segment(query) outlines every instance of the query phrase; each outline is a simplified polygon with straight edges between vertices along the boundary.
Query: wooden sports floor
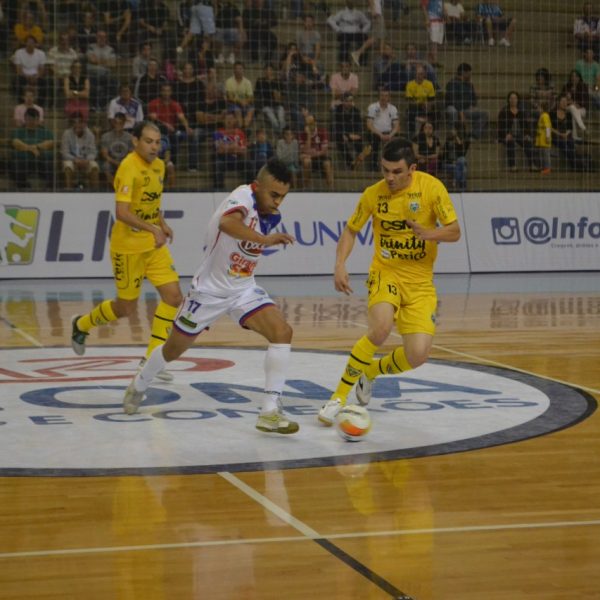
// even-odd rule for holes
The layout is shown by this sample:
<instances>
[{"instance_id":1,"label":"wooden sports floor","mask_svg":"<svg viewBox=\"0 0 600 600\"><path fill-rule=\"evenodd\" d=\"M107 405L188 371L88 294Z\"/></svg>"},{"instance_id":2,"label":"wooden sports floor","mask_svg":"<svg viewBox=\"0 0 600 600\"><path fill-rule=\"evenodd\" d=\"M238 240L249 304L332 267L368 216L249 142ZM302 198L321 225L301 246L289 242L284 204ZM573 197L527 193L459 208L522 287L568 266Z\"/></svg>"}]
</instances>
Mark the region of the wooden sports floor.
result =
<instances>
[{"instance_id":1,"label":"wooden sports floor","mask_svg":"<svg viewBox=\"0 0 600 600\"><path fill-rule=\"evenodd\" d=\"M495 367L580 389L590 400L590 413L578 422L548 434L472 450L393 460L361 460L342 465L218 473L70 477L19 474L0 477L0 600L66 600L307 600L411 598L415 600L568 600L600 599L600 414L592 410L600 397L600 274L570 274L443 276L436 278L441 303L433 359ZM68 347L71 315L90 309L93 299L112 296L112 281L0 282L0 350ZM365 332L365 300L358 277L353 297L335 295L329 278L265 278L260 281L277 298L294 329L294 348L345 351ZM140 304L138 314L92 337L90 345L145 345L156 297L148 292ZM238 347L262 345L259 339L223 320L198 340L207 345ZM78 291L92 286L93 296L69 300L47 290ZM12 399L0 391L0 423ZM247 429L248 447L262 433ZM392 336L383 351L399 342ZM331 373L331 389L339 373ZM273 440L274 454L282 439ZM386 418L402 420L401 412Z\"/></svg>"}]
</instances>

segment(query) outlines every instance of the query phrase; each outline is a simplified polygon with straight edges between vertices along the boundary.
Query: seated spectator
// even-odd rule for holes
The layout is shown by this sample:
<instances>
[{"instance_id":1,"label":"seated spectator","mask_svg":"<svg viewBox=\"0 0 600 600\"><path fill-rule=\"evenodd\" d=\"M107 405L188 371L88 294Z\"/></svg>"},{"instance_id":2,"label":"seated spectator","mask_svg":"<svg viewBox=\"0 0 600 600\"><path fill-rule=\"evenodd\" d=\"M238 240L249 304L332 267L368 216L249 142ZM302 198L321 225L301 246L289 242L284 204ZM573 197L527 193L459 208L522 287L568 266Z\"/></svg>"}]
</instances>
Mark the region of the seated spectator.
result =
<instances>
[{"instance_id":1,"label":"seated spectator","mask_svg":"<svg viewBox=\"0 0 600 600\"><path fill-rule=\"evenodd\" d=\"M272 64L268 64L264 66L263 76L256 80L254 91L254 99L257 110L264 115L276 134L280 134L286 126L286 118L285 109L283 105L283 97L281 83L275 76L275 72Z\"/></svg>"},{"instance_id":2,"label":"seated spectator","mask_svg":"<svg viewBox=\"0 0 600 600\"><path fill-rule=\"evenodd\" d=\"M590 1L583 4L583 14L574 20L573 34L578 50L583 53L588 48L593 48L594 58L598 60L600 49L600 31L598 27L600 21L598 17L593 14L593 5Z\"/></svg>"},{"instance_id":3,"label":"seated spectator","mask_svg":"<svg viewBox=\"0 0 600 600\"><path fill-rule=\"evenodd\" d=\"M400 125L397 107L390 103L391 95L389 91L383 88L379 92L379 100L370 104L367 109L367 115L366 126L370 136L369 140L372 150L370 157L370 169L373 171L379 171L379 163L380 151L383 145L399 133Z\"/></svg>"},{"instance_id":4,"label":"seated spectator","mask_svg":"<svg viewBox=\"0 0 600 600\"><path fill-rule=\"evenodd\" d=\"M212 38L216 31L216 27L214 9L211 2L203 0L196 0L189 9L189 27L186 31L184 36L177 48L177 54L182 54L190 43L194 40L201 40L205 38Z\"/></svg>"},{"instance_id":5,"label":"seated spectator","mask_svg":"<svg viewBox=\"0 0 600 600\"><path fill-rule=\"evenodd\" d=\"M125 0L100 0L97 7L100 26L107 35L107 44L114 48L116 53L124 57L129 56L131 47L135 42L135 32L132 31L132 7L130 3Z\"/></svg>"},{"instance_id":6,"label":"seated spectator","mask_svg":"<svg viewBox=\"0 0 600 600\"><path fill-rule=\"evenodd\" d=\"M381 50L381 46L385 39L385 23L383 13L383 2L379 2L369 1L370 13L369 17L371 25L368 37L359 48L350 54L352 60L357 67L365 64L365 56L369 49L375 45L377 50Z\"/></svg>"},{"instance_id":7,"label":"seated spectator","mask_svg":"<svg viewBox=\"0 0 600 600\"><path fill-rule=\"evenodd\" d=\"M243 48L247 41L247 37L244 27L242 16L240 11L234 3L228 0L218 2L215 19L216 24L215 45L218 55L216 60L217 64L223 64L225 61L225 54L227 54L227 63L234 64L237 57L241 57L243 53Z\"/></svg>"},{"instance_id":8,"label":"seated spectator","mask_svg":"<svg viewBox=\"0 0 600 600\"><path fill-rule=\"evenodd\" d=\"M225 117L224 126L216 130L214 137L214 147L213 186L215 190L221 190L225 188L225 177L227 173L236 172L240 177L241 181L245 181L249 173L249 163L247 155L247 139L244 131L236 126L236 117L234 113L228 112Z\"/></svg>"},{"instance_id":9,"label":"seated spectator","mask_svg":"<svg viewBox=\"0 0 600 600\"><path fill-rule=\"evenodd\" d=\"M424 67L426 71L426 78L433 83L437 89L437 75L434 67L427 61L420 57L417 46L413 43L406 43L404 57L401 63L405 71L405 83L416 77L416 68L420 65Z\"/></svg>"},{"instance_id":10,"label":"seated spectator","mask_svg":"<svg viewBox=\"0 0 600 600\"><path fill-rule=\"evenodd\" d=\"M204 81L207 78L209 71L216 69L216 60L212 48L212 39L205 36L200 43L196 56L197 71L199 79Z\"/></svg>"},{"instance_id":11,"label":"seated spectator","mask_svg":"<svg viewBox=\"0 0 600 600\"><path fill-rule=\"evenodd\" d=\"M143 109L147 112L147 108L150 101L159 96L161 87L168 82L167 78L160 72L158 60L152 56L148 62L147 71L144 75L140 76L137 80L134 87L134 96L142 102Z\"/></svg>"},{"instance_id":12,"label":"seated spectator","mask_svg":"<svg viewBox=\"0 0 600 600\"><path fill-rule=\"evenodd\" d=\"M338 62L350 61L351 57L350 53L362 46L368 37L368 33L371 27L371 23L366 14L359 10L355 9L355 4L354 0L347 0L344 8L335 13L330 15L327 19L328 26L337 34L338 48Z\"/></svg>"},{"instance_id":13,"label":"seated spectator","mask_svg":"<svg viewBox=\"0 0 600 600\"><path fill-rule=\"evenodd\" d=\"M255 135L256 137L255 141L248 146L248 153L250 173L256 173L274 154L273 146L268 139L265 128L258 128Z\"/></svg>"},{"instance_id":14,"label":"seated spectator","mask_svg":"<svg viewBox=\"0 0 600 600\"><path fill-rule=\"evenodd\" d=\"M71 64L69 75L63 79L63 91L65 99L64 111L66 116L71 119L79 116L87 122L89 115L90 82L87 76L83 73L82 64L77 60Z\"/></svg>"},{"instance_id":15,"label":"seated spectator","mask_svg":"<svg viewBox=\"0 0 600 600\"><path fill-rule=\"evenodd\" d=\"M132 61L132 77L134 82L148 71L148 63L152 55L152 46L150 42L144 42L139 48L138 52Z\"/></svg>"},{"instance_id":16,"label":"seated spectator","mask_svg":"<svg viewBox=\"0 0 600 600\"><path fill-rule=\"evenodd\" d=\"M441 169L452 177L452 187L459 192L466 191L467 187L468 164L466 156L470 144L467 138L464 134L464 130L458 129L449 129L442 153L441 162Z\"/></svg>"},{"instance_id":17,"label":"seated spectator","mask_svg":"<svg viewBox=\"0 0 600 600\"><path fill-rule=\"evenodd\" d=\"M275 152L275 156L285 164L292 173L292 184L295 189L298 184L297 178L298 176L300 162L299 145L297 138L291 128L286 126L282 132L282 136L277 142Z\"/></svg>"},{"instance_id":18,"label":"seated spectator","mask_svg":"<svg viewBox=\"0 0 600 600\"><path fill-rule=\"evenodd\" d=\"M110 101L107 112L107 116L110 123L114 119L116 115L120 113L125 115L124 131L131 132L136 124L144 119L144 114L141 101L133 96L130 84L121 84L119 91L119 95Z\"/></svg>"},{"instance_id":19,"label":"seated spectator","mask_svg":"<svg viewBox=\"0 0 600 600\"><path fill-rule=\"evenodd\" d=\"M433 66L437 67L440 66L438 62L438 48L443 45L445 34L444 9L442 0L420 0L421 7L424 15L426 28L428 32L429 39L428 52L428 58Z\"/></svg>"},{"instance_id":20,"label":"seated spectator","mask_svg":"<svg viewBox=\"0 0 600 600\"><path fill-rule=\"evenodd\" d=\"M49 71L49 75L54 78L53 88L55 91L64 89L64 79L71 75L71 65L80 59L76 50L70 46L70 40L68 32L61 32L58 37L58 43L49 50L47 56L47 64Z\"/></svg>"},{"instance_id":21,"label":"seated spectator","mask_svg":"<svg viewBox=\"0 0 600 600\"><path fill-rule=\"evenodd\" d=\"M233 67L233 75L225 81L225 91L228 104L228 110L234 113L236 117L238 127L248 129L253 121L255 112L254 101L254 93L252 84L249 79L244 76L244 64L238 60Z\"/></svg>"},{"instance_id":22,"label":"seated spectator","mask_svg":"<svg viewBox=\"0 0 600 600\"><path fill-rule=\"evenodd\" d=\"M384 86L391 91L404 91L407 80L406 71L400 61L395 59L393 48L391 44L384 42L381 47L373 62L373 89L377 90Z\"/></svg>"},{"instance_id":23,"label":"seated spectator","mask_svg":"<svg viewBox=\"0 0 600 600\"><path fill-rule=\"evenodd\" d=\"M410 138L421 130L423 123L429 121L435 124L436 112L435 108L436 96L436 92L432 83L425 78L425 68L420 64L416 70L416 77L407 83L405 91L405 97L408 103L407 112L407 133Z\"/></svg>"},{"instance_id":24,"label":"seated spectator","mask_svg":"<svg viewBox=\"0 0 600 600\"><path fill-rule=\"evenodd\" d=\"M96 159L98 154L95 137L82 118L75 118L69 128L64 131L61 142L61 151L63 171L65 179L65 188L74 190L76 186L76 175L84 175L88 189L98 190L99 168ZM83 190L83 183L79 182L78 187Z\"/></svg>"},{"instance_id":25,"label":"seated spectator","mask_svg":"<svg viewBox=\"0 0 600 600\"><path fill-rule=\"evenodd\" d=\"M306 57L314 61L318 64L321 58L321 36L316 28L314 15L310 14L305 14L303 17L303 25L296 35L296 45L301 56Z\"/></svg>"},{"instance_id":26,"label":"seated spectator","mask_svg":"<svg viewBox=\"0 0 600 600\"><path fill-rule=\"evenodd\" d=\"M46 62L46 53L36 47L36 42L34 36L29 36L24 47L20 48L16 51L11 59L16 69L15 90L17 98L23 96L23 91L26 86L35 88L40 105L45 106L48 98L48 82L46 76L45 66Z\"/></svg>"},{"instance_id":27,"label":"seated spectator","mask_svg":"<svg viewBox=\"0 0 600 600\"><path fill-rule=\"evenodd\" d=\"M586 116L591 103L588 87L577 70L573 69L569 74L569 78L563 87L561 93L567 95L569 102L568 109L572 116L574 128L573 133L573 138L576 142L581 139L581 135L587 130L586 126L583 120Z\"/></svg>"},{"instance_id":28,"label":"seated spectator","mask_svg":"<svg viewBox=\"0 0 600 600\"><path fill-rule=\"evenodd\" d=\"M474 23L468 18L464 8L459 0L444 1L445 29L446 37L447 41L458 45L463 44L467 45L471 44L474 36Z\"/></svg>"},{"instance_id":29,"label":"seated spectator","mask_svg":"<svg viewBox=\"0 0 600 600\"><path fill-rule=\"evenodd\" d=\"M592 103L595 108L600 108L600 65L594 58L594 54L592 48L588 48L584 51L583 58L576 62L575 68L580 75L583 81L588 87L589 92Z\"/></svg>"},{"instance_id":30,"label":"seated spectator","mask_svg":"<svg viewBox=\"0 0 600 600\"><path fill-rule=\"evenodd\" d=\"M21 47L25 46L29 37L33 37L36 46L41 47L44 41L45 35L40 25L36 22L34 13L30 10L25 10L21 12L21 16L14 27L14 39L15 37L17 47Z\"/></svg>"},{"instance_id":31,"label":"seated spectator","mask_svg":"<svg viewBox=\"0 0 600 600\"><path fill-rule=\"evenodd\" d=\"M351 71L350 63L346 61L340 62L340 70L337 72L332 74L330 78L329 85L332 94L331 109L334 110L342 103L342 96L349 92L352 96L358 92L359 88L359 79L357 74Z\"/></svg>"},{"instance_id":32,"label":"seated spectator","mask_svg":"<svg viewBox=\"0 0 600 600\"><path fill-rule=\"evenodd\" d=\"M540 68L535 73L535 85L531 86L529 96L532 112L536 120L540 113L540 106L542 102L546 103L549 111L555 108L556 94L555 89L552 83L552 77L547 68Z\"/></svg>"},{"instance_id":33,"label":"seated spectator","mask_svg":"<svg viewBox=\"0 0 600 600\"><path fill-rule=\"evenodd\" d=\"M530 170L535 170L535 164L533 146L533 140L531 135L529 118L517 92L512 91L507 94L506 104L500 111L498 115L498 142L505 146L507 166L512 171L517 171L516 156L516 149L517 145L521 146L527 159Z\"/></svg>"},{"instance_id":34,"label":"seated spectator","mask_svg":"<svg viewBox=\"0 0 600 600\"><path fill-rule=\"evenodd\" d=\"M249 0L246 7L243 12L242 17L244 29L246 36L249 55L252 62L271 62L275 60L278 44L277 35L271 30L279 24L274 10L267 6L264 0Z\"/></svg>"},{"instance_id":35,"label":"seated spectator","mask_svg":"<svg viewBox=\"0 0 600 600\"><path fill-rule=\"evenodd\" d=\"M342 156L346 167L355 169L361 164L366 156L363 125L363 120L359 109L354 106L354 98L352 92L345 92L342 96L341 102L335 109L333 115L333 135L336 145Z\"/></svg>"},{"instance_id":36,"label":"seated spectator","mask_svg":"<svg viewBox=\"0 0 600 600\"><path fill-rule=\"evenodd\" d=\"M508 47L511 47L511 38L514 32L516 25L516 18L505 16L499 4L497 3L481 3L477 5L476 14L480 22L483 26L487 35L487 42L489 46L495 46L495 34L502 36L497 44Z\"/></svg>"},{"instance_id":37,"label":"seated spectator","mask_svg":"<svg viewBox=\"0 0 600 600\"><path fill-rule=\"evenodd\" d=\"M10 164L10 173L16 184L17 188L21 189L30 187L29 178L36 173L44 182L48 190L53 184L53 157L54 141L51 132L40 124L38 111L33 106L26 109L24 117L25 123L23 127L16 128L11 135L12 154Z\"/></svg>"},{"instance_id":38,"label":"seated spectator","mask_svg":"<svg viewBox=\"0 0 600 600\"><path fill-rule=\"evenodd\" d=\"M432 175L437 176L438 168L438 162L441 152L441 146L439 138L435 135L433 122L425 121L421 126L419 133L412 139L412 143L413 151L417 159L417 168Z\"/></svg>"},{"instance_id":39,"label":"seated spectator","mask_svg":"<svg viewBox=\"0 0 600 600\"><path fill-rule=\"evenodd\" d=\"M475 139L481 139L487 127L489 117L487 112L477 109L477 95L474 87L471 81L472 69L468 63L461 63L457 68L456 75L447 83L445 91L445 98L447 122L447 126L451 128L456 128L458 122L464 127L468 122L470 126L470 136Z\"/></svg>"},{"instance_id":40,"label":"seated spectator","mask_svg":"<svg viewBox=\"0 0 600 600\"><path fill-rule=\"evenodd\" d=\"M81 56L86 56L88 49L91 45L96 43L98 27L97 26L96 16L93 10L86 10L80 13L80 20L77 27L77 49Z\"/></svg>"},{"instance_id":41,"label":"seated spectator","mask_svg":"<svg viewBox=\"0 0 600 600\"><path fill-rule=\"evenodd\" d=\"M318 170L324 175L327 183L328 189L332 190L334 186L333 166L329 154L329 140L327 132L324 128L318 127L314 115L308 114L305 118L305 126L304 130L300 135L300 159L302 167L303 179L303 183L304 187L310 187L311 176L312 170Z\"/></svg>"},{"instance_id":42,"label":"seated spectator","mask_svg":"<svg viewBox=\"0 0 600 600\"><path fill-rule=\"evenodd\" d=\"M313 112L315 107L315 94L307 80L304 71L298 71L294 80L289 81L285 89L284 100L284 105L289 116L291 125L294 131L299 132L304 129L304 119L306 112Z\"/></svg>"},{"instance_id":43,"label":"seated spectator","mask_svg":"<svg viewBox=\"0 0 600 600\"><path fill-rule=\"evenodd\" d=\"M197 131L191 128L182 107L172 96L172 87L168 82L161 86L160 96L151 101L148 106L148 114L150 119L156 122L161 129L167 132L171 148L172 160L176 166L179 153L180 142L188 141L188 170L197 171L199 167L198 159L199 145L199 137Z\"/></svg>"},{"instance_id":44,"label":"seated spectator","mask_svg":"<svg viewBox=\"0 0 600 600\"><path fill-rule=\"evenodd\" d=\"M205 94L204 99L201 103L196 112L196 118L194 125L199 140L204 139L208 139L213 140L217 128L224 125L227 103L224 96L224 91L222 85L218 83L217 78L216 71L212 71L205 83Z\"/></svg>"},{"instance_id":45,"label":"seated spectator","mask_svg":"<svg viewBox=\"0 0 600 600\"><path fill-rule=\"evenodd\" d=\"M191 127L196 123L196 116L205 99L206 93L204 84L195 73L193 64L187 61L184 65L181 73L174 85L174 98L182 107L184 112L188 117Z\"/></svg>"},{"instance_id":46,"label":"seated spectator","mask_svg":"<svg viewBox=\"0 0 600 600\"><path fill-rule=\"evenodd\" d=\"M137 45L142 47L148 44L154 49L154 54L159 60L163 57L168 33L170 16L168 7L163 0L148 0L145 2L141 3L136 24L137 40ZM144 73L138 71L136 77Z\"/></svg>"},{"instance_id":47,"label":"seated spectator","mask_svg":"<svg viewBox=\"0 0 600 600\"><path fill-rule=\"evenodd\" d=\"M42 125L44 118L44 112L43 108L35 103L35 88L31 87L24 87L23 102L15 106L13 113L14 126L17 128L25 126L25 111L29 108L33 108L38 111L39 119L38 123Z\"/></svg>"},{"instance_id":48,"label":"seated spectator","mask_svg":"<svg viewBox=\"0 0 600 600\"><path fill-rule=\"evenodd\" d=\"M100 141L100 155L103 160L103 166L102 170L108 183L112 187L114 176L118 167L127 154L133 150L133 138L131 134L124 129L126 118L125 112L117 112L110 122L112 129L102 135Z\"/></svg>"},{"instance_id":49,"label":"seated spectator","mask_svg":"<svg viewBox=\"0 0 600 600\"><path fill-rule=\"evenodd\" d=\"M86 53L87 61L87 73L90 80L91 88L91 105L98 110L104 110L110 99L116 95L117 81L114 71L117 63L116 55L113 47L108 44L108 36L107 32L103 30L98 30L96 38L96 43L90 44Z\"/></svg>"},{"instance_id":50,"label":"seated spectator","mask_svg":"<svg viewBox=\"0 0 600 600\"><path fill-rule=\"evenodd\" d=\"M552 131L552 145L558 149L560 154L566 159L571 170L577 170L578 163L577 160L576 147L573 138L573 124L571 115L568 109L568 99L566 95L561 94L558 99L555 109L549 112Z\"/></svg>"}]
</instances>

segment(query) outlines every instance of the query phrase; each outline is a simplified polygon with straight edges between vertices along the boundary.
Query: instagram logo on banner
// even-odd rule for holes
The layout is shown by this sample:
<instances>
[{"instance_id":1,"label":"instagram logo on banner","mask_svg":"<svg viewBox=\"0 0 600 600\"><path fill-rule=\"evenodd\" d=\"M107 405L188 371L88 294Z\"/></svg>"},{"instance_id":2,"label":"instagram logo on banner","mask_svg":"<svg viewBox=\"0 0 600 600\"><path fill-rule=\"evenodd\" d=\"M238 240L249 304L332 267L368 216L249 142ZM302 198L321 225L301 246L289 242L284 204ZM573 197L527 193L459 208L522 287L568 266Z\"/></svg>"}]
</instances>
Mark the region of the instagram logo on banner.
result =
<instances>
[{"instance_id":1,"label":"instagram logo on banner","mask_svg":"<svg viewBox=\"0 0 600 600\"><path fill-rule=\"evenodd\" d=\"M494 243L498 245L517 245L521 243L521 239L518 219L514 217L496 217L491 219L491 223Z\"/></svg>"}]
</instances>

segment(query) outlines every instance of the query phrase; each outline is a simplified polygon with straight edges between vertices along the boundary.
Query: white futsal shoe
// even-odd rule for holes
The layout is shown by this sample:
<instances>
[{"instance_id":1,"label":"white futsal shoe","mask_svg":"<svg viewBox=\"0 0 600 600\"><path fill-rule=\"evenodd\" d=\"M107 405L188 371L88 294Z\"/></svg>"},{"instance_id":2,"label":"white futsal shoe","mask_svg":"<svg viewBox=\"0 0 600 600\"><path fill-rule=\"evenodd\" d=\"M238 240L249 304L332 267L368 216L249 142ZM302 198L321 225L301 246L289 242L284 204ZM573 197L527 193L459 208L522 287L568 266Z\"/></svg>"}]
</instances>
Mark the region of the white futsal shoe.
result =
<instances>
[{"instance_id":1,"label":"white futsal shoe","mask_svg":"<svg viewBox=\"0 0 600 600\"><path fill-rule=\"evenodd\" d=\"M318 416L318 421L324 425L329 427L333 425L336 416L343 407L345 403L344 404L341 398L333 397L324 404L319 411Z\"/></svg>"}]
</instances>

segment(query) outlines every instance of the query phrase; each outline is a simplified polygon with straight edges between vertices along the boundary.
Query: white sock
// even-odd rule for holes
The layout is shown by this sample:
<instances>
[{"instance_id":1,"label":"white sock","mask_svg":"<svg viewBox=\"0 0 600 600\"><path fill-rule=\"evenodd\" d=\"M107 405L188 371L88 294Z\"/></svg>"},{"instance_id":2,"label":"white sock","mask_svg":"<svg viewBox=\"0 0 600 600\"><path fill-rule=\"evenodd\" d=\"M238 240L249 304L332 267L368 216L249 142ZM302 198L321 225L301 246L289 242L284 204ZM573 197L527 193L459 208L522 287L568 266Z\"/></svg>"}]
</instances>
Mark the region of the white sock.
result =
<instances>
[{"instance_id":1,"label":"white sock","mask_svg":"<svg viewBox=\"0 0 600 600\"><path fill-rule=\"evenodd\" d=\"M146 390L150 385L156 374L163 369L167 363L163 356L162 350L163 346L159 345L153 350L150 356L146 361L143 367L136 375L134 379L134 386L137 391L142 392Z\"/></svg>"},{"instance_id":2,"label":"white sock","mask_svg":"<svg viewBox=\"0 0 600 600\"><path fill-rule=\"evenodd\" d=\"M265 377L265 388L261 413L270 413L279 409L279 399L281 395L285 381L291 350L291 344L270 344L267 350L264 363Z\"/></svg>"}]
</instances>

